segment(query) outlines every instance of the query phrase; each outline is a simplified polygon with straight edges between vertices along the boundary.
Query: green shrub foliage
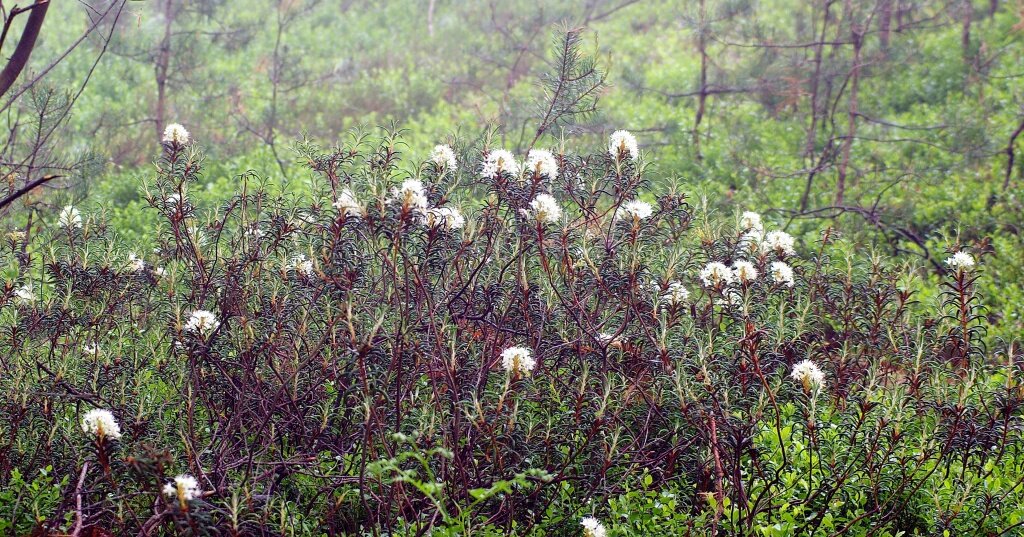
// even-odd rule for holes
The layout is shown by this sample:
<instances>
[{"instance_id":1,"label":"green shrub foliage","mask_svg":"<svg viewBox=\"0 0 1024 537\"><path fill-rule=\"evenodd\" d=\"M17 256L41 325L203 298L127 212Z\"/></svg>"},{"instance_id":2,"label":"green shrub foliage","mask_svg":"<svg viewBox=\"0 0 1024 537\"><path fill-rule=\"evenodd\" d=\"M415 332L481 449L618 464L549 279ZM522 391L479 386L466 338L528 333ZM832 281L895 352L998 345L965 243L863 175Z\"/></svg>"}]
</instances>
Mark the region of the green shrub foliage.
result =
<instances>
[{"instance_id":1,"label":"green shrub foliage","mask_svg":"<svg viewBox=\"0 0 1024 537\"><path fill-rule=\"evenodd\" d=\"M416 535L920 535L1013 534L1023 522L1019 374L1012 346L985 338L986 319L974 284L985 263L965 251L949 259L941 298L916 301L918 282L904 266L851 249L828 227L814 240L795 240L765 216L716 213L678 190L654 192L631 134L620 132L592 155L558 151L513 155L491 145L438 147L427 163L404 163L401 133L354 134L332 149L302 141L294 149L310 173L301 194L253 171L235 177L236 193L218 206L193 201L204 171L200 148L182 132L169 132L155 170L142 187L155 242L144 249L114 235L93 207L66 208L57 220L9 234L3 252L6 281L0 313L0 484L0 528L5 534Z\"/></svg>"}]
</instances>

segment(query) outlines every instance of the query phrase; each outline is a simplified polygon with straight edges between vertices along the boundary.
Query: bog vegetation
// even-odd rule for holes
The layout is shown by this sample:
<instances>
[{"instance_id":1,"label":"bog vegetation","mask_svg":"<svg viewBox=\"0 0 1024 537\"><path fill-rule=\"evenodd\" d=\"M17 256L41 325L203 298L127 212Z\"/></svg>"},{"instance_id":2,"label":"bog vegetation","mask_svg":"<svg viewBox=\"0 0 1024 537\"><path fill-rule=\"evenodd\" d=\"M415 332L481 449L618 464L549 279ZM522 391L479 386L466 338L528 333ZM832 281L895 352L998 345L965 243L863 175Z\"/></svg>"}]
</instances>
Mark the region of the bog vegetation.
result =
<instances>
[{"instance_id":1,"label":"bog vegetation","mask_svg":"<svg viewBox=\"0 0 1024 537\"><path fill-rule=\"evenodd\" d=\"M1011 2L773 1L465 3L395 1L379 7L311 0L57 4L39 1L4 11L13 50L0 77L0 100L9 135L4 143L0 314L0 535L697 535L1016 535L1024 528L1024 445L1021 441L1021 163L1015 143L1024 130L1020 84L1022 17Z\"/></svg>"}]
</instances>

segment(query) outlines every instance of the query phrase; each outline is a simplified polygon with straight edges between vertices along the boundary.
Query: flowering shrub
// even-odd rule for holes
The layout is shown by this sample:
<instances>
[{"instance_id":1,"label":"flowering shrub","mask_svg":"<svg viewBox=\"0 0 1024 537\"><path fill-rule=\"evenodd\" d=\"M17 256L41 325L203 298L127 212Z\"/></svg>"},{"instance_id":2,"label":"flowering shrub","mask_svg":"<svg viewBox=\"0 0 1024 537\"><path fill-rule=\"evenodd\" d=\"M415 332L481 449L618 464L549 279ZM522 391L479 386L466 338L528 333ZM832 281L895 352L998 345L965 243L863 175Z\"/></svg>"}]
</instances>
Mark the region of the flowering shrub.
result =
<instances>
[{"instance_id":1,"label":"flowering shrub","mask_svg":"<svg viewBox=\"0 0 1024 537\"><path fill-rule=\"evenodd\" d=\"M107 534L430 534L699 535L921 534L1010 531L1023 520L1020 390L1013 348L985 340L985 321L973 281L984 265L963 251L950 257L951 276L940 304L915 304L913 278L884 260L844 252L831 230L804 244L754 213L715 216L693 206L681 192L657 193L645 180L643 155L631 133L617 131L604 150L586 156L531 150L523 165L505 149L437 147L423 165L402 167L399 136L359 137L330 150L305 142L296 147L312 178L299 193L250 172L237 177L238 193L218 207L196 207L189 196L203 175L201 151L182 126L171 126L154 177L143 186L147 202L161 218L152 253L122 243L88 207L67 207L51 230L11 238L3 255L9 277L3 293L0 384L4 392L0 477L5 484L50 466L59 495L35 513L31 498L0 499L0 521L29 531Z\"/></svg>"}]
</instances>

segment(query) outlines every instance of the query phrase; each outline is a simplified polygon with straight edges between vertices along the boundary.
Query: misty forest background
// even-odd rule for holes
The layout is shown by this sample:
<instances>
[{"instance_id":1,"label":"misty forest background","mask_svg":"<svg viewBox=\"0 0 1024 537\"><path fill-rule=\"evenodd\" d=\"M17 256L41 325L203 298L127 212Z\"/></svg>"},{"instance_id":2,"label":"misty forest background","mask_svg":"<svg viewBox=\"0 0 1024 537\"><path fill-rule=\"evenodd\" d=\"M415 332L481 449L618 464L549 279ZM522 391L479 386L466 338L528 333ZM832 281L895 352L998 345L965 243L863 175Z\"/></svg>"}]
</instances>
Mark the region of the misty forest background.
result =
<instances>
[{"instance_id":1,"label":"misty forest background","mask_svg":"<svg viewBox=\"0 0 1024 537\"><path fill-rule=\"evenodd\" d=\"M22 135L13 137L4 160L17 163L35 155L21 174L32 177L69 168L59 190L32 199L50 209L83 198L105 211L119 232L140 239L152 224L142 213L136 178L148 168L167 122L182 122L206 148L210 167L203 180L210 198L223 197L241 171L257 169L292 180L301 176L291 145L305 137L329 145L353 130L395 125L415 134L404 139L409 154L424 159L433 145L455 134L468 141L480 140L497 126L495 145L521 150L533 143L544 102L539 80L554 72L552 45L560 25L585 29L583 51L596 59L608 82L595 112L545 134L544 145L558 147L562 135L601 137L621 127L637 134L653 165L650 176L722 209L744 207L776 214L794 234L841 220L843 232L936 269L951 238L997 250L989 276L1001 276L989 313L1012 333L1020 332L1022 249L1018 247L1021 161L1013 150L1022 127L1021 42L1024 8L1012 1L700 1L473 2L395 1L369 7L357 2L131 1L98 20L97 11L76 6L53 10L30 66L38 71L70 49L70 54L27 97L48 102L46 112L8 105L7 121L20 123ZM29 135L37 112L54 127L41 141Z\"/></svg>"}]
</instances>

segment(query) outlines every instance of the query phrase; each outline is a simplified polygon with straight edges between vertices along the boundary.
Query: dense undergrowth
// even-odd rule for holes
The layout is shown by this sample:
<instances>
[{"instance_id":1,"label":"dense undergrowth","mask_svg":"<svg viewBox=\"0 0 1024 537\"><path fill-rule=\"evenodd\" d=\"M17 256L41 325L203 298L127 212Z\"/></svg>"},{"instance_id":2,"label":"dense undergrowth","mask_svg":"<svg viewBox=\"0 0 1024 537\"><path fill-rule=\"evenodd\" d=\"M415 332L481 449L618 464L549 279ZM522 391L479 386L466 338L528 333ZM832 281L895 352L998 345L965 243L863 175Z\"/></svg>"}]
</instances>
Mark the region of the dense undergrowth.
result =
<instances>
[{"instance_id":1,"label":"dense undergrowth","mask_svg":"<svg viewBox=\"0 0 1024 537\"><path fill-rule=\"evenodd\" d=\"M403 140L395 131L355 136L330 149L300 142L295 151L312 173L300 194L252 171L232 178L234 194L216 204L197 202L204 162L198 146L172 127L155 171L142 186L152 243L122 238L100 217L100 206L68 207L50 223L28 222L9 233L2 252L6 285L0 317L0 417L0 533L100 535L343 535L1012 535L1024 525L1024 457L1020 440L1021 390L1014 344L992 335L977 283L989 257L952 243L938 285L920 277L931 271L855 247L829 227L794 238L755 213L726 214L682 189L650 184L647 162L629 133L617 132L601 152L515 155L492 146L439 146L427 163L402 162Z\"/></svg>"}]
</instances>

